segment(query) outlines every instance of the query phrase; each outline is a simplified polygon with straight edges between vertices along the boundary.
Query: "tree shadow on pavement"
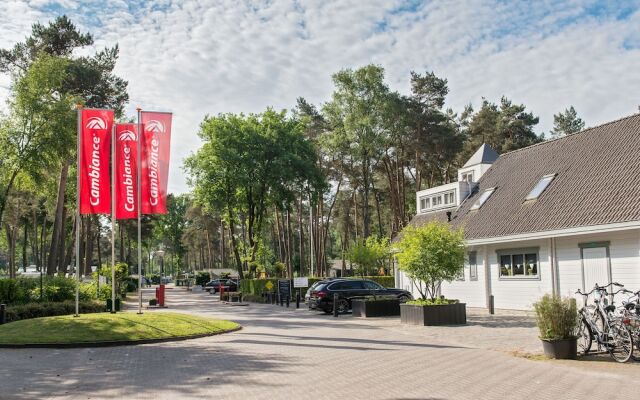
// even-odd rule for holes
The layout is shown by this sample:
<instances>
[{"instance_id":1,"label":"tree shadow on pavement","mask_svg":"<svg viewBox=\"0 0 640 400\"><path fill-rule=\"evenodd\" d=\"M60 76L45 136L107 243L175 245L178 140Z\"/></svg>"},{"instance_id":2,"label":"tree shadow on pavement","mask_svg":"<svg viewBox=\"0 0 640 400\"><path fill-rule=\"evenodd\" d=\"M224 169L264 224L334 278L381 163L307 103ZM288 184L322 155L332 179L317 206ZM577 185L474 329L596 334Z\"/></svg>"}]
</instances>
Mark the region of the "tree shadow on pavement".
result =
<instances>
[{"instance_id":1,"label":"tree shadow on pavement","mask_svg":"<svg viewBox=\"0 0 640 400\"><path fill-rule=\"evenodd\" d=\"M222 350L210 342L202 342L197 345L187 345L183 342L175 342L181 345L147 345L106 348L53 350L49 349L36 349L9 351L20 356L10 357L15 363L0 365L1 380L0 399L26 399L58 397L83 398L153 398L152 393L176 393L170 398L194 397L202 395L203 385L211 388L206 390L209 397L216 398L216 393L227 399L229 387L222 392L222 385L240 385L249 391L253 385L258 391L270 386L281 386L272 382L265 384L264 378L259 381L252 378L253 374L277 373L284 367L297 366L292 358L272 354L267 358L247 352Z\"/></svg>"}]
</instances>

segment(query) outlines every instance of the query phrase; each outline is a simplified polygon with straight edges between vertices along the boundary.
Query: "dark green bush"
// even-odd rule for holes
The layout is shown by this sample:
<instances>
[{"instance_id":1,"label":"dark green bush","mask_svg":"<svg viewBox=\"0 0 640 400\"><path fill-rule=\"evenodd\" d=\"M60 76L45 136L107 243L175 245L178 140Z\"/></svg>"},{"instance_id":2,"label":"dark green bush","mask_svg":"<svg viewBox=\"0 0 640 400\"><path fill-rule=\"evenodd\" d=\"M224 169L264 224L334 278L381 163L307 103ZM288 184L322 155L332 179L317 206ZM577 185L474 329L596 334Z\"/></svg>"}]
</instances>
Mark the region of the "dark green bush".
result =
<instances>
[{"instance_id":1,"label":"dark green bush","mask_svg":"<svg viewBox=\"0 0 640 400\"><path fill-rule=\"evenodd\" d=\"M160 284L160 275L156 274L151 274L147 276L150 280L152 284Z\"/></svg>"},{"instance_id":2,"label":"dark green bush","mask_svg":"<svg viewBox=\"0 0 640 400\"><path fill-rule=\"evenodd\" d=\"M7 322L11 322L26 319L62 315L69 315L75 313L75 301L65 301L63 302L35 303L29 303L7 307ZM81 314L102 312L106 312L106 305L102 303L91 301L84 301L79 303L79 310Z\"/></svg>"},{"instance_id":3,"label":"dark green bush","mask_svg":"<svg viewBox=\"0 0 640 400\"><path fill-rule=\"evenodd\" d=\"M198 285L205 286L210 280L211 282L211 276L209 272L203 271L199 271L196 276L196 281L195 279L196 285Z\"/></svg>"},{"instance_id":4,"label":"dark green bush","mask_svg":"<svg viewBox=\"0 0 640 400\"><path fill-rule=\"evenodd\" d=\"M75 279L56 276L47 276L43 277L42 297L40 291L40 279L36 277L32 278L0 279L0 302L9 305L15 305L41 301L48 302L57 302L75 299ZM87 300L91 297L83 297ZM83 296L82 289L81 296Z\"/></svg>"}]
</instances>

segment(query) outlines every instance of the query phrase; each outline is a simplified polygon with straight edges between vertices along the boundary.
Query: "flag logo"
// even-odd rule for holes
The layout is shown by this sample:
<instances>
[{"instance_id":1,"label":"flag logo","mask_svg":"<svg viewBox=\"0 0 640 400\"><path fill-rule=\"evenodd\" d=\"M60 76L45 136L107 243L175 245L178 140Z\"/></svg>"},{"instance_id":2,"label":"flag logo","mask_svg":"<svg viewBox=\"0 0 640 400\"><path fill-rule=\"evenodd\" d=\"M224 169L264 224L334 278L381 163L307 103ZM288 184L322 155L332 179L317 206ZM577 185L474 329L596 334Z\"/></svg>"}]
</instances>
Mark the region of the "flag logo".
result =
<instances>
[{"instance_id":1,"label":"flag logo","mask_svg":"<svg viewBox=\"0 0 640 400\"><path fill-rule=\"evenodd\" d=\"M133 132L129 130L123 130L119 136L119 140L122 141L136 141L136 134Z\"/></svg>"},{"instance_id":2,"label":"flag logo","mask_svg":"<svg viewBox=\"0 0 640 400\"><path fill-rule=\"evenodd\" d=\"M86 125L87 130L88 129L106 129L106 121L99 117L90 117Z\"/></svg>"},{"instance_id":3,"label":"flag logo","mask_svg":"<svg viewBox=\"0 0 640 400\"><path fill-rule=\"evenodd\" d=\"M163 123L157 120L150 120L145 126L145 130L146 132L150 132L156 134L164 133L165 131L165 127Z\"/></svg>"}]
</instances>

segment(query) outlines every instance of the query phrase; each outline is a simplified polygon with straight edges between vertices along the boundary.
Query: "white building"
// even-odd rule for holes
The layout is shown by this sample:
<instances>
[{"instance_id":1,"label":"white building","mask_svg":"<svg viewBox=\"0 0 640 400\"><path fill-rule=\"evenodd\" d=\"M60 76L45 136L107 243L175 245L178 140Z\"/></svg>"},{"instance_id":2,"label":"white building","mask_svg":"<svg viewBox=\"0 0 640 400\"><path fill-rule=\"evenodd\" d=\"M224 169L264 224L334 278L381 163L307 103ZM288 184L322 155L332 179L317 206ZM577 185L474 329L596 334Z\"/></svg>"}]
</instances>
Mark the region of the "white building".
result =
<instances>
[{"instance_id":1,"label":"white building","mask_svg":"<svg viewBox=\"0 0 640 400\"><path fill-rule=\"evenodd\" d=\"M640 115L637 114L562 138L541 143L498 156L489 146L483 145L459 171L457 182L417 192L416 198L418 213L410 223L417 227L433 220L448 221L455 228L463 227L468 249L463 279L443 284L441 293L448 298L455 298L471 307L488 307L491 294L498 309L528 309L546 292L572 297L577 289L590 290L595 283L620 282L630 289L640 290ZM414 297L419 295L408 278L398 269L396 275L397 286L414 292Z\"/></svg>"}]
</instances>

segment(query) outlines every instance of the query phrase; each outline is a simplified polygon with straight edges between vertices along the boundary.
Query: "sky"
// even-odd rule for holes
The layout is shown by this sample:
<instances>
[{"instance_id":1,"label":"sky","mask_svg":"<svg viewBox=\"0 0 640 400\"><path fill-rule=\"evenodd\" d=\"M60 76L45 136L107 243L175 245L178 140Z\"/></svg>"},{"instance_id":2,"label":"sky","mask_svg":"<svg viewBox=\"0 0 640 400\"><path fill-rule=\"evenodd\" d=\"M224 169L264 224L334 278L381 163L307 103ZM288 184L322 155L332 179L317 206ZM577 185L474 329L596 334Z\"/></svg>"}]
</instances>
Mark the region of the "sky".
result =
<instances>
[{"instance_id":1,"label":"sky","mask_svg":"<svg viewBox=\"0 0 640 400\"><path fill-rule=\"evenodd\" d=\"M504 95L540 117L537 133L549 132L553 123L553 114L573 105L589 127L636 113L640 104L640 1L513 1L319 0L309 1L271 0L263 1L217 0L151 1L99 0L1 0L0 5L0 48L8 48L28 35L33 22L45 23L65 13L81 30L92 32L97 43L89 52L118 43L121 52L115 73L129 81L130 102L126 112L134 117L136 108L174 112L169 192L189 191L181 161L199 148L198 127L206 114L260 112L267 108L292 109L298 96L318 105L329 100L333 89L331 75L343 68L357 68L373 62L384 67L390 88L408 94L410 71L433 73L448 80L450 92L445 105L460 113L466 104L479 105L483 97L496 103ZM0 103L6 103L10 79L0 76Z\"/></svg>"}]
</instances>

